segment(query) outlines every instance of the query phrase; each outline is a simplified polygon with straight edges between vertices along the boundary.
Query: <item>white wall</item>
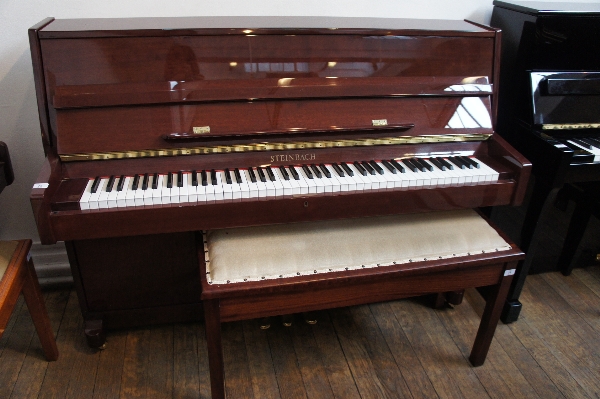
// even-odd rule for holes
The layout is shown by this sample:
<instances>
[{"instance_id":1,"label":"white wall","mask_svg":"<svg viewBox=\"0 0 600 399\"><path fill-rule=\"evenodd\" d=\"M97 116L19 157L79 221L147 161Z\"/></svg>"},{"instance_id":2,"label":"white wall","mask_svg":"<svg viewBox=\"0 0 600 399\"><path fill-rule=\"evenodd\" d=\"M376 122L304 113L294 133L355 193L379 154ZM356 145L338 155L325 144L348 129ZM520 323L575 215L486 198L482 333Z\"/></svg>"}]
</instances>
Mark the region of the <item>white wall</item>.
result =
<instances>
[{"instance_id":1,"label":"white wall","mask_svg":"<svg viewBox=\"0 0 600 399\"><path fill-rule=\"evenodd\" d=\"M478 22L489 23L492 10L492 0L378 0L374 1L358 0L224 0L103 0L0 0L0 140L8 143L15 172L15 182L0 195L0 239L32 238L37 241L37 233L29 203L30 188L41 167L43 156L27 33L28 28L46 17L65 18L168 16L253 15L357 16L409 18L470 19Z\"/></svg>"}]
</instances>

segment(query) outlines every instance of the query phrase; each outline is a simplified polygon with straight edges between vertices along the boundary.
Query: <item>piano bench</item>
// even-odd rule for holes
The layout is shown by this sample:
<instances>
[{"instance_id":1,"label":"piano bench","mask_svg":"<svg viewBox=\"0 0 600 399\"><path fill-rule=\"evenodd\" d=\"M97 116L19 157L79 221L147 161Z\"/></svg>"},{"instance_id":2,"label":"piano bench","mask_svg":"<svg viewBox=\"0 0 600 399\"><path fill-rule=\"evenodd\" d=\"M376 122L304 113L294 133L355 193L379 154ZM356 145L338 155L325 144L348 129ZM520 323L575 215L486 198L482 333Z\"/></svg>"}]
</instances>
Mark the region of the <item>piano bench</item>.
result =
<instances>
[{"instance_id":1,"label":"piano bench","mask_svg":"<svg viewBox=\"0 0 600 399\"><path fill-rule=\"evenodd\" d=\"M58 359L58 351L54 335L37 278L33 263L29 255L29 251L32 244L32 240L21 240L19 241L0 241L0 337L2 336L15 306L20 293L22 292L40 340L45 357L50 362Z\"/></svg>"},{"instance_id":2,"label":"piano bench","mask_svg":"<svg viewBox=\"0 0 600 399\"><path fill-rule=\"evenodd\" d=\"M575 201L575 207L569 223L562 250L558 260L558 267L562 274L566 276L570 275L576 263L575 256L585 232L586 228L591 216L593 216L600 219L600 185L597 181L588 183L566 184L558 194L564 202Z\"/></svg>"},{"instance_id":3,"label":"piano bench","mask_svg":"<svg viewBox=\"0 0 600 399\"><path fill-rule=\"evenodd\" d=\"M482 217L473 210L454 211L253 227L208 231L203 234L204 262L200 258L202 291L213 398L225 398L220 323L225 322L371 303L440 292L456 291L472 287L488 287L489 295L470 358L474 367L484 363L517 263L524 255L517 247L502 236Z\"/></svg>"}]
</instances>

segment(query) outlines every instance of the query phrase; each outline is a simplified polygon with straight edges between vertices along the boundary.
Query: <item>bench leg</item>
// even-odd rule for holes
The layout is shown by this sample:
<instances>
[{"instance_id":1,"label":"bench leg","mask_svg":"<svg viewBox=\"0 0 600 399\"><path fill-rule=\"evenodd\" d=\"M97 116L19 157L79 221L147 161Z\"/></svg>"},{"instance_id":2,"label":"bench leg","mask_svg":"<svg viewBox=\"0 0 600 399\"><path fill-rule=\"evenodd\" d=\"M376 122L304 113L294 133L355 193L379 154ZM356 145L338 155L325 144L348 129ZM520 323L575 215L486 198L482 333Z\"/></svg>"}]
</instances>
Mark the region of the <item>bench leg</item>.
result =
<instances>
[{"instance_id":1,"label":"bench leg","mask_svg":"<svg viewBox=\"0 0 600 399\"><path fill-rule=\"evenodd\" d=\"M45 356L48 361L55 361L58 357L58 351L54 335L44 302L44 301L32 260L28 259L25 266L26 270L25 280L23 284L22 291L25 300L41 343Z\"/></svg>"},{"instance_id":2,"label":"bench leg","mask_svg":"<svg viewBox=\"0 0 600 399\"><path fill-rule=\"evenodd\" d=\"M489 294L476 337L469 359L473 366L479 366L483 364L487 355L497 325L513 278L512 274L508 276L504 275L499 283L491 287ZM505 270L516 269L516 262L507 263Z\"/></svg>"},{"instance_id":3,"label":"bench leg","mask_svg":"<svg viewBox=\"0 0 600 399\"><path fill-rule=\"evenodd\" d=\"M203 300L204 310L205 326L208 351L211 388L211 397L214 399L225 399L224 374L224 369L223 354L221 338L220 304L218 299L214 300Z\"/></svg>"}]
</instances>

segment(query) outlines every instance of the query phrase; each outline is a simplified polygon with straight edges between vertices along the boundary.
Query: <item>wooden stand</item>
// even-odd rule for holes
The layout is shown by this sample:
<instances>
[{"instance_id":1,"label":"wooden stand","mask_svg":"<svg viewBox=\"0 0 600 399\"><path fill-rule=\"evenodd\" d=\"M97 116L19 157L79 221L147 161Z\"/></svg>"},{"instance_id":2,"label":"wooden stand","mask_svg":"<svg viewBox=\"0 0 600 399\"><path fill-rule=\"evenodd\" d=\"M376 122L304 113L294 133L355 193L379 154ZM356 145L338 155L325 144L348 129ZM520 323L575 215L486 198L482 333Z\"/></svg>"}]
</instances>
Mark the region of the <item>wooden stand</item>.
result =
<instances>
[{"instance_id":1,"label":"wooden stand","mask_svg":"<svg viewBox=\"0 0 600 399\"><path fill-rule=\"evenodd\" d=\"M276 279L227 284L210 284L206 276L206 264L201 262L202 299L204 303L206 335L208 346L212 398L225 398L223 357L221 339L221 323L225 322L371 303L440 292L457 291L472 287L487 287L487 302L469 359L475 367L484 363L517 263L525 255L511 243L512 249L500 252L482 253L474 255L407 263L388 266Z\"/></svg>"},{"instance_id":2,"label":"wooden stand","mask_svg":"<svg viewBox=\"0 0 600 399\"><path fill-rule=\"evenodd\" d=\"M50 361L58 360L58 351L54 335L46 309L32 260L28 255L32 244L32 240L21 240L17 242L0 242L0 255L2 254L2 247L14 249L4 272L0 281L0 338L4 331L19 295L22 292L40 340L46 359ZM4 257L0 257L0 263ZM13 243L17 245L9 245Z\"/></svg>"}]
</instances>

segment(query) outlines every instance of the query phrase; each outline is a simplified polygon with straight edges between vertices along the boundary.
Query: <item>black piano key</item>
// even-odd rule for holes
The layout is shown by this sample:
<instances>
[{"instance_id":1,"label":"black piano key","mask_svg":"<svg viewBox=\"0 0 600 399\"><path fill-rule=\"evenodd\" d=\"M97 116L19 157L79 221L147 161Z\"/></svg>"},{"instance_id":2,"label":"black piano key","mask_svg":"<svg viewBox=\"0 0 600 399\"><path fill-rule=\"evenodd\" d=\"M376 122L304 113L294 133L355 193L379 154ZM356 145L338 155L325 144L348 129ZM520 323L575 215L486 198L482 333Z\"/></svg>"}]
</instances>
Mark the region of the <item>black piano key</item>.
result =
<instances>
[{"instance_id":1,"label":"black piano key","mask_svg":"<svg viewBox=\"0 0 600 399\"><path fill-rule=\"evenodd\" d=\"M310 170L307 165L302 165L302 168L309 179L313 179L313 175L311 171Z\"/></svg>"},{"instance_id":2,"label":"black piano key","mask_svg":"<svg viewBox=\"0 0 600 399\"><path fill-rule=\"evenodd\" d=\"M436 158L430 158L429 161L431 163L440 170L444 171L445 170L447 169L445 165L444 165Z\"/></svg>"},{"instance_id":3,"label":"black piano key","mask_svg":"<svg viewBox=\"0 0 600 399\"><path fill-rule=\"evenodd\" d=\"M390 162L396 169L402 173L406 173L406 172L403 166L399 164L396 160L392 159Z\"/></svg>"},{"instance_id":4,"label":"black piano key","mask_svg":"<svg viewBox=\"0 0 600 399\"><path fill-rule=\"evenodd\" d=\"M114 175L110 177L105 190L107 192L111 192L114 185L115 180L115 176Z\"/></svg>"},{"instance_id":5,"label":"black piano key","mask_svg":"<svg viewBox=\"0 0 600 399\"><path fill-rule=\"evenodd\" d=\"M344 173L340 166L335 163L333 163L332 166L337 174L341 177L344 177Z\"/></svg>"},{"instance_id":6,"label":"black piano key","mask_svg":"<svg viewBox=\"0 0 600 399\"><path fill-rule=\"evenodd\" d=\"M353 176L354 174L352 170L350 169L346 163L342 162L340 164L342 168L348 176Z\"/></svg>"},{"instance_id":7,"label":"black piano key","mask_svg":"<svg viewBox=\"0 0 600 399\"><path fill-rule=\"evenodd\" d=\"M257 181L256 175L252 167L249 167L248 170L249 175L252 183L256 183Z\"/></svg>"},{"instance_id":8,"label":"black piano key","mask_svg":"<svg viewBox=\"0 0 600 399\"><path fill-rule=\"evenodd\" d=\"M372 175L375 175L376 173L375 169L366 161L363 161L361 164L367 171L369 173Z\"/></svg>"},{"instance_id":9,"label":"black piano key","mask_svg":"<svg viewBox=\"0 0 600 399\"><path fill-rule=\"evenodd\" d=\"M194 170L192 172L192 186L198 186L198 177L197 172L198 171Z\"/></svg>"},{"instance_id":10,"label":"black piano key","mask_svg":"<svg viewBox=\"0 0 600 399\"><path fill-rule=\"evenodd\" d=\"M173 184L173 176L172 172L168 172L167 177L167 188L172 188Z\"/></svg>"},{"instance_id":11,"label":"black piano key","mask_svg":"<svg viewBox=\"0 0 600 399\"><path fill-rule=\"evenodd\" d=\"M474 165L470 162L468 157L462 156L457 156L456 159L457 159L463 163L466 167L466 168L473 169L474 167Z\"/></svg>"},{"instance_id":12,"label":"black piano key","mask_svg":"<svg viewBox=\"0 0 600 399\"><path fill-rule=\"evenodd\" d=\"M283 176L285 180L289 180L290 179L289 175L287 171L283 165L282 165L278 167Z\"/></svg>"},{"instance_id":13,"label":"black piano key","mask_svg":"<svg viewBox=\"0 0 600 399\"><path fill-rule=\"evenodd\" d=\"M207 174L206 170L202 170L201 173L201 182L202 186L207 186L208 184Z\"/></svg>"},{"instance_id":14,"label":"black piano key","mask_svg":"<svg viewBox=\"0 0 600 399\"><path fill-rule=\"evenodd\" d=\"M367 172L365 168L357 161L356 160L353 164L359 172L360 173L364 176L367 176Z\"/></svg>"},{"instance_id":15,"label":"black piano key","mask_svg":"<svg viewBox=\"0 0 600 399\"><path fill-rule=\"evenodd\" d=\"M142 190L147 190L148 186L149 175L147 172L144 176L142 183Z\"/></svg>"},{"instance_id":16,"label":"black piano key","mask_svg":"<svg viewBox=\"0 0 600 399\"><path fill-rule=\"evenodd\" d=\"M599 148L600 148L600 139L595 137L589 137L585 139L588 140L594 147Z\"/></svg>"},{"instance_id":17,"label":"black piano key","mask_svg":"<svg viewBox=\"0 0 600 399\"><path fill-rule=\"evenodd\" d=\"M216 170L212 169L211 170L211 185L217 185L218 183L217 178L217 174Z\"/></svg>"},{"instance_id":18,"label":"black piano key","mask_svg":"<svg viewBox=\"0 0 600 399\"><path fill-rule=\"evenodd\" d=\"M467 162L475 168L480 168L479 162L478 164L474 159L473 159L469 157L465 156L461 157L465 162Z\"/></svg>"},{"instance_id":19,"label":"black piano key","mask_svg":"<svg viewBox=\"0 0 600 399\"><path fill-rule=\"evenodd\" d=\"M264 172L261 167L257 167L257 171L261 182L266 182L266 177L264 173Z\"/></svg>"},{"instance_id":20,"label":"black piano key","mask_svg":"<svg viewBox=\"0 0 600 399\"><path fill-rule=\"evenodd\" d=\"M227 167L224 171L226 183L228 184L232 184L232 181L230 172L228 168Z\"/></svg>"},{"instance_id":21,"label":"black piano key","mask_svg":"<svg viewBox=\"0 0 600 399\"><path fill-rule=\"evenodd\" d=\"M117 185L117 191L122 191L124 187L124 185L126 178L124 175L121 175L119 179L119 181Z\"/></svg>"},{"instance_id":22,"label":"black piano key","mask_svg":"<svg viewBox=\"0 0 600 399\"><path fill-rule=\"evenodd\" d=\"M410 160L405 158L401 160L406 166L407 167L413 172L418 172L419 170Z\"/></svg>"},{"instance_id":23,"label":"black piano key","mask_svg":"<svg viewBox=\"0 0 600 399\"><path fill-rule=\"evenodd\" d=\"M183 171L179 171L177 174L177 187L183 187Z\"/></svg>"},{"instance_id":24,"label":"black piano key","mask_svg":"<svg viewBox=\"0 0 600 399\"><path fill-rule=\"evenodd\" d=\"M266 171L269 178L272 182L276 181L276 178L273 172L271 167L265 167Z\"/></svg>"},{"instance_id":25,"label":"black piano key","mask_svg":"<svg viewBox=\"0 0 600 399\"><path fill-rule=\"evenodd\" d=\"M234 171L234 173L236 180L237 183L240 184L243 182L241 175L241 174L238 168L235 168Z\"/></svg>"},{"instance_id":26,"label":"black piano key","mask_svg":"<svg viewBox=\"0 0 600 399\"><path fill-rule=\"evenodd\" d=\"M100 183L101 179L99 176L97 177L96 177L92 185L91 189L91 193L96 193Z\"/></svg>"},{"instance_id":27,"label":"black piano key","mask_svg":"<svg viewBox=\"0 0 600 399\"><path fill-rule=\"evenodd\" d=\"M322 178L323 175L322 174L318 167L314 164L310 166L312 167L311 168L314 173L314 175L318 178Z\"/></svg>"},{"instance_id":28,"label":"black piano key","mask_svg":"<svg viewBox=\"0 0 600 399\"><path fill-rule=\"evenodd\" d=\"M322 163L319 166L323 173L327 178L331 178L331 174L329 170L326 166L326 165Z\"/></svg>"},{"instance_id":29,"label":"black piano key","mask_svg":"<svg viewBox=\"0 0 600 399\"><path fill-rule=\"evenodd\" d=\"M443 164L447 169L452 170L454 169L454 166L445 159L440 157L439 157L435 159L438 159L439 161L439 162Z\"/></svg>"},{"instance_id":30,"label":"black piano key","mask_svg":"<svg viewBox=\"0 0 600 399\"><path fill-rule=\"evenodd\" d=\"M374 169L376 171L381 175L384 174L384 170L381 167L375 160L371 160L369 163Z\"/></svg>"},{"instance_id":31,"label":"black piano key","mask_svg":"<svg viewBox=\"0 0 600 399\"><path fill-rule=\"evenodd\" d=\"M431 164L430 164L425 160L421 158L414 158L414 161L421 165L422 167L421 171L428 171L426 170L433 171L433 168Z\"/></svg>"},{"instance_id":32,"label":"black piano key","mask_svg":"<svg viewBox=\"0 0 600 399\"><path fill-rule=\"evenodd\" d=\"M158 173L154 173L153 176L152 185L152 189L158 189Z\"/></svg>"},{"instance_id":33,"label":"black piano key","mask_svg":"<svg viewBox=\"0 0 600 399\"><path fill-rule=\"evenodd\" d=\"M294 166L291 165L287 168L289 168L290 172L296 181L300 179L300 177L296 170Z\"/></svg>"},{"instance_id":34,"label":"black piano key","mask_svg":"<svg viewBox=\"0 0 600 399\"><path fill-rule=\"evenodd\" d=\"M382 163L391 173L396 174L397 174L397 171L395 167L387 161L385 160L381 160Z\"/></svg>"},{"instance_id":35,"label":"black piano key","mask_svg":"<svg viewBox=\"0 0 600 399\"><path fill-rule=\"evenodd\" d=\"M572 138L569 140L587 149L591 149L594 147L592 146L584 141L584 140L577 138Z\"/></svg>"},{"instance_id":36,"label":"black piano key","mask_svg":"<svg viewBox=\"0 0 600 399\"><path fill-rule=\"evenodd\" d=\"M420 162L420 160L416 158L411 158L408 160L420 170L420 171L425 172L428 170L426 166Z\"/></svg>"},{"instance_id":37,"label":"black piano key","mask_svg":"<svg viewBox=\"0 0 600 399\"><path fill-rule=\"evenodd\" d=\"M450 162L457 166L458 168L462 169L466 169L466 165L465 165L456 157L449 157L448 160Z\"/></svg>"},{"instance_id":38,"label":"black piano key","mask_svg":"<svg viewBox=\"0 0 600 399\"><path fill-rule=\"evenodd\" d=\"M134 191L138 189L140 177L137 173L134 177L133 183L132 186L132 190Z\"/></svg>"}]
</instances>

